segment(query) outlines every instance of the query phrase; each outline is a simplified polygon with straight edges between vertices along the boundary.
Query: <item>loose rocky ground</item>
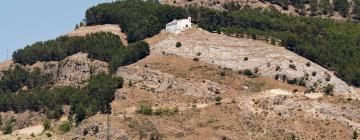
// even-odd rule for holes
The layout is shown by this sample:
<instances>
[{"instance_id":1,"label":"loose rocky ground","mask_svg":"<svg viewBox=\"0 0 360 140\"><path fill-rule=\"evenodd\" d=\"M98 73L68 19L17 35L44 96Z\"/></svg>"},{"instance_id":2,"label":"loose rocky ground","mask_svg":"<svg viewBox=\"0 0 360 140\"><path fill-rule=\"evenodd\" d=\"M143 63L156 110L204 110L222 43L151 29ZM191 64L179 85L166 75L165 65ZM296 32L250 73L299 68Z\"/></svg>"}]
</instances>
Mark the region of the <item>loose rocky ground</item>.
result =
<instances>
[{"instance_id":1,"label":"loose rocky ground","mask_svg":"<svg viewBox=\"0 0 360 140\"><path fill-rule=\"evenodd\" d=\"M214 65L175 56L165 56L153 54L138 63L118 69L117 75L123 76L125 81L125 87L117 91L115 100L112 104L112 113L109 117L110 123L109 133L112 139L139 139L140 134L147 139L151 136L160 136L164 139L261 139L351 139L353 130L359 130L360 113L356 108L360 107L359 98L350 94L330 96L315 93L307 94L303 93L304 88L290 85L271 79L261 77L257 78L249 78L234 71L222 69ZM104 139L107 135L107 116L99 114L88 119L79 126L63 136L70 138L77 137L91 139ZM161 108L166 109L178 108L180 112L170 115L143 115L136 112L138 106L145 103L151 105L154 110ZM96 127L100 128L97 134L90 134L83 136L82 129ZM214 98L218 96L222 97L221 104L217 105ZM294 93L293 89L300 89ZM226 74L221 74L224 70Z\"/></svg>"},{"instance_id":2,"label":"loose rocky ground","mask_svg":"<svg viewBox=\"0 0 360 140\"><path fill-rule=\"evenodd\" d=\"M191 29L176 35L171 34L152 46L152 53L157 54L175 55L188 58L197 59L220 66L224 68L229 68L233 70L244 70L248 69L262 76L272 77L282 81L286 81L290 83L295 79L298 81L304 81L306 87L310 88L311 87L321 90L326 85L331 84L335 86L334 91L338 93L354 93L353 89L340 79L335 76L332 71L330 71L282 47L273 46L262 42L249 39L231 37L214 33L212 33L199 29ZM182 43L181 47L176 47L177 42Z\"/></svg>"}]
</instances>

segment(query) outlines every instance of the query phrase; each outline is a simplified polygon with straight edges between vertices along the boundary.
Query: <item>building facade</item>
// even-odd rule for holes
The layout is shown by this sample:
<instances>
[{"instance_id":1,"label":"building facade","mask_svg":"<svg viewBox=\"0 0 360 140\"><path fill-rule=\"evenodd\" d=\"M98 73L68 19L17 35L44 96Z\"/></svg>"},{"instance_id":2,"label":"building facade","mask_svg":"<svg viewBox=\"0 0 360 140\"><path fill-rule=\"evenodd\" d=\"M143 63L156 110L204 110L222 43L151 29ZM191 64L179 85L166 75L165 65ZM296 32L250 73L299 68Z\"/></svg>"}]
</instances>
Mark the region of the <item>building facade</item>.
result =
<instances>
[{"instance_id":1,"label":"building facade","mask_svg":"<svg viewBox=\"0 0 360 140\"><path fill-rule=\"evenodd\" d=\"M171 22L167 24L166 25L166 30L167 32L177 34L187 29L191 28L191 17L189 17L186 19L174 20Z\"/></svg>"}]
</instances>

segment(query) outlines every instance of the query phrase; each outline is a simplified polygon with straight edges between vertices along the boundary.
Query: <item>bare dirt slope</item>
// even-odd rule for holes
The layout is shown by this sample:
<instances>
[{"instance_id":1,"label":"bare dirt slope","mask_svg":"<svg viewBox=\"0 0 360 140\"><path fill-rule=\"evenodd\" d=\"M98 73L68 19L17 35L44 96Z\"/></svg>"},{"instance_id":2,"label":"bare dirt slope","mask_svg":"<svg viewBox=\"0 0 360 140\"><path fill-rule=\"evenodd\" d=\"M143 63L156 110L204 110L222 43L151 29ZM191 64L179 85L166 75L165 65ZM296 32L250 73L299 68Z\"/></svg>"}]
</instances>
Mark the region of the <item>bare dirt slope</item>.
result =
<instances>
[{"instance_id":1,"label":"bare dirt slope","mask_svg":"<svg viewBox=\"0 0 360 140\"><path fill-rule=\"evenodd\" d=\"M198 139L205 140L212 139L216 140L225 139L239 140L246 139L351 139L353 131L360 129L360 113L356 108L360 107L359 99L349 94L345 95L325 96L321 94L303 94L303 88L291 85L263 77L249 78L228 69L222 69L215 65L176 56L172 56L152 54L138 63L120 68L116 74L124 78L125 87L116 92L116 97L112 105L112 113L109 117L110 123L109 135L113 139L137 139L141 137L145 139L158 136L164 139L183 139L187 140ZM87 139L104 139L107 135L107 115L98 114L86 120L78 127L73 129L68 133L57 137L66 138L83 137ZM135 112L140 104L148 104L154 109L171 109L178 108L179 112L171 115L143 115ZM95 127L100 128L97 134L91 133L83 136L82 129ZM220 104L216 103L215 97L222 97ZM291 92L297 88L300 92Z\"/></svg>"},{"instance_id":2,"label":"bare dirt slope","mask_svg":"<svg viewBox=\"0 0 360 140\"><path fill-rule=\"evenodd\" d=\"M292 82L290 81L296 79L300 82L302 78L308 88L312 87L321 90L323 86L330 84L334 85L334 91L338 93L354 93L353 89L340 79L335 76L332 72L282 47L274 46L258 41L250 39L238 38L212 33L199 29L191 29L176 35L170 34L156 44L152 45L151 52L155 54L162 54L175 55L192 59L194 58L226 68L229 68L235 70L243 70L248 69L263 76L271 77L283 81ZM176 45L177 42L181 42L181 47L177 48Z\"/></svg>"},{"instance_id":3,"label":"bare dirt slope","mask_svg":"<svg viewBox=\"0 0 360 140\"><path fill-rule=\"evenodd\" d=\"M106 24L104 25L87 26L83 26L67 34L70 36L84 36L88 34L99 32L110 32L114 34L119 36L123 44L127 46L128 42L127 41L126 35L124 34L119 26L120 25Z\"/></svg>"}]
</instances>

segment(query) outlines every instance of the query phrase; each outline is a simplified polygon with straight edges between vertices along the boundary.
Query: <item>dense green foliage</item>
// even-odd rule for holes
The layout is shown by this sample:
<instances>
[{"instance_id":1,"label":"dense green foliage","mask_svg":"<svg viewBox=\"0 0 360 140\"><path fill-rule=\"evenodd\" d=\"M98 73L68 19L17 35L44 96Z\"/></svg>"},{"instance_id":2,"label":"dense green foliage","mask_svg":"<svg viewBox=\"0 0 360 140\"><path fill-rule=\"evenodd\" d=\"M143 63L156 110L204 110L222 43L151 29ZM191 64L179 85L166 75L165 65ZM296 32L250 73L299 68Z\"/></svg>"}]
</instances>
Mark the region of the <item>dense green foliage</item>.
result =
<instances>
[{"instance_id":1,"label":"dense green foliage","mask_svg":"<svg viewBox=\"0 0 360 140\"><path fill-rule=\"evenodd\" d=\"M112 73L116 71L119 66L122 66L134 63L139 60L147 56L150 52L148 43L147 43L144 41L140 41L132 43L131 43L125 48L120 48L116 50L113 50L114 54L111 58L111 60L109 63L109 68Z\"/></svg>"},{"instance_id":2,"label":"dense green foliage","mask_svg":"<svg viewBox=\"0 0 360 140\"><path fill-rule=\"evenodd\" d=\"M343 17L346 17L349 11L349 4L347 0L333 0L334 10L339 12Z\"/></svg>"},{"instance_id":3,"label":"dense green foliage","mask_svg":"<svg viewBox=\"0 0 360 140\"><path fill-rule=\"evenodd\" d=\"M162 5L150 1L144 2L140 0L126 0L124 1L117 1L119 2L101 4L91 8L86 11L86 21L88 25L107 24L117 24L121 25L122 30L127 34L127 38L129 42L133 42L147 38L159 33L161 29L165 28L165 24L169 22L174 19L183 18L184 16L184 10L178 7L174 7L166 5Z\"/></svg>"},{"instance_id":4,"label":"dense green foliage","mask_svg":"<svg viewBox=\"0 0 360 140\"><path fill-rule=\"evenodd\" d=\"M52 76L48 74L42 74L40 70L41 69L36 69L30 72L24 69L19 66L15 66L14 68L4 72L4 74L0 79L0 94L7 92L15 92L19 90L21 88L25 86L29 89L30 89L48 84L50 84L49 80L50 81L52 80Z\"/></svg>"},{"instance_id":5,"label":"dense green foliage","mask_svg":"<svg viewBox=\"0 0 360 140\"><path fill-rule=\"evenodd\" d=\"M26 91L21 91L17 94L11 93L4 93L0 94L0 111L8 111L12 110L16 112L21 112L27 110L38 111L42 110L47 114L49 118L59 118L63 113L62 109L62 105L70 105L70 113L76 116L76 122L80 122L87 117L92 115L99 111L102 113L110 113L110 103L114 98L114 93L116 89L122 87L122 79L118 78L105 74L99 74L91 77L86 86L82 88L68 87L59 87L51 89L43 88L37 88L32 90Z\"/></svg>"},{"instance_id":6,"label":"dense green foliage","mask_svg":"<svg viewBox=\"0 0 360 140\"><path fill-rule=\"evenodd\" d=\"M18 63L23 64L32 64L38 61L56 61L61 60L68 56L79 52L83 52L88 53L88 57L94 59L105 61L110 63L110 69L113 73L119 66L127 65L135 62L138 60L143 58L148 55L150 51L149 46L145 41L141 41L130 43L128 47L124 47L121 42L118 36L110 33L99 32L101 33L90 34L84 37L69 37L65 36L57 38L57 39L44 42L38 42L34 44L18 50L13 54L13 60ZM20 83L21 82L13 81L16 83Z\"/></svg>"},{"instance_id":7,"label":"dense green foliage","mask_svg":"<svg viewBox=\"0 0 360 140\"><path fill-rule=\"evenodd\" d=\"M92 58L106 61L110 61L110 57L113 52L112 49L123 47L120 40L118 36L114 35L115 34L100 32L102 33L96 33L90 34L84 37L74 37L62 36L56 39L43 42L38 42L18 50L13 53L13 59L16 63L25 64L32 64L37 62L35 61L57 61L62 60L66 57L73 54L80 52L85 52L89 53L89 57Z\"/></svg>"}]
</instances>

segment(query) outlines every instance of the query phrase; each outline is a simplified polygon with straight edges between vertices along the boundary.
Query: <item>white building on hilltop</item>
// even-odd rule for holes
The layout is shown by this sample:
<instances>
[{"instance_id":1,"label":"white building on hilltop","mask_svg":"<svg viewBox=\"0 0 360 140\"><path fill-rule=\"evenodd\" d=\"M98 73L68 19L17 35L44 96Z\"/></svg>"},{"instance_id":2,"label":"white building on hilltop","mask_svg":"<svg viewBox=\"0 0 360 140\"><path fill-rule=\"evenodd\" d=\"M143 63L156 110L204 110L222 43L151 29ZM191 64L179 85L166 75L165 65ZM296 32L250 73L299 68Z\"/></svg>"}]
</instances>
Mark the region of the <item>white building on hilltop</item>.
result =
<instances>
[{"instance_id":1,"label":"white building on hilltop","mask_svg":"<svg viewBox=\"0 0 360 140\"><path fill-rule=\"evenodd\" d=\"M171 22L167 24L166 25L166 30L167 32L177 34L186 29L192 28L191 27L191 17L189 17L186 19L174 20Z\"/></svg>"}]
</instances>

